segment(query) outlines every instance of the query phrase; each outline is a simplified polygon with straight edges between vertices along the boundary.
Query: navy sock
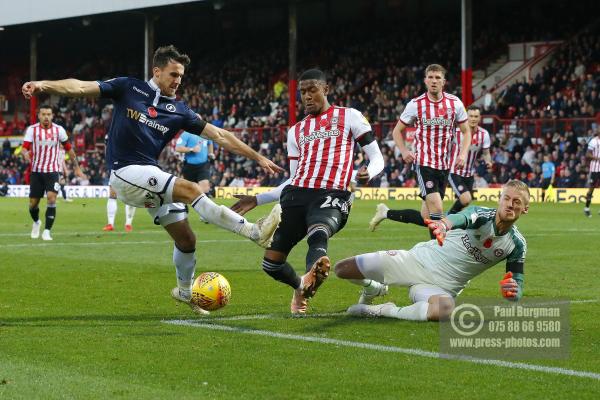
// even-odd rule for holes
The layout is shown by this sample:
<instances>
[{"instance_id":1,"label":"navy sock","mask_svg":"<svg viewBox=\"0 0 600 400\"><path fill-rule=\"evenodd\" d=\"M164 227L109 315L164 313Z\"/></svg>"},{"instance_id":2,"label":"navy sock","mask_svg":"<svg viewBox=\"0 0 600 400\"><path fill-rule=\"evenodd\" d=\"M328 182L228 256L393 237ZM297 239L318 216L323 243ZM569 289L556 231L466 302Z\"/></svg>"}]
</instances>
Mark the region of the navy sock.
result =
<instances>
[{"instance_id":1,"label":"navy sock","mask_svg":"<svg viewBox=\"0 0 600 400\"><path fill-rule=\"evenodd\" d=\"M29 212L33 221L36 222L39 220L39 209L37 206L34 208L29 208Z\"/></svg>"},{"instance_id":2,"label":"navy sock","mask_svg":"<svg viewBox=\"0 0 600 400\"><path fill-rule=\"evenodd\" d=\"M49 229L48 230L52 229L53 224L54 224L56 213L56 205L54 204L49 204L47 207L46 211L45 220L45 229Z\"/></svg>"},{"instance_id":3,"label":"navy sock","mask_svg":"<svg viewBox=\"0 0 600 400\"><path fill-rule=\"evenodd\" d=\"M389 210L387 213L387 218L396 221L406 223L411 223L422 226L426 226L425 225L424 221L419 211L411 209L407 209L403 210Z\"/></svg>"},{"instance_id":4,"label":"navy sock","mask_svg":"<svg viewBox=\"0 0 600 400\"><path fill-rule=\"evenodd\" d=\"M290 286L294 289L296 289L300 287L301 280L292 267L289 263L285 262L282 263L271 260L267 258L263 258L262 265L263 270L274 279Z\"/></svg>"},{"instance_id":5,"label":"navy sock","mask_svg":"<svg viewBox=\"0 0 600 400\"><path fill-rule=\"evenodd\" d=\"M319 226L309 232L307 240L309 247L306 257L306 271L308 271L317 260L323 256L327 255L328 243L329 234L326 228L322 226Z\"/></svg>"}]
</instances>

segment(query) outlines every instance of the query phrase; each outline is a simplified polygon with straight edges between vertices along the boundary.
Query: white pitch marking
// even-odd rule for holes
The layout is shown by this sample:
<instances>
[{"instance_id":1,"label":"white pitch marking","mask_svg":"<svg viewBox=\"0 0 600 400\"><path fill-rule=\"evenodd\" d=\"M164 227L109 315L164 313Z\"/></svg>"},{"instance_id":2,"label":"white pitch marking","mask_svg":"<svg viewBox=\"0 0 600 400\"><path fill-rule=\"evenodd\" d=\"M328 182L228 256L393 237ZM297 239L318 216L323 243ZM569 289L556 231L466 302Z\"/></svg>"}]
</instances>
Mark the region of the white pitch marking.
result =
<instances>
[{"instance_id":1,"label":"white pitch marking","mask_svg":"<svg viewBox=\"0 0 600 400\"><path fill-rule=\"evenodd\" d=\"M430 358L441 358L508 368L534 371L552 374L589 378L596 380L600 380L600 373L586 371L576 370L532 364L512 362L492 359L486 359L445 354L418 349L382 345L319 337L297 335L265 330L259 330L228 326L196 321L180 320L161 321L170 325L184 326L188 326L197 328L238 333L292 340L311 342L364 349L374 350L383 352L398 353Z\"/></svg>"},{"instance_id":2,"label":"white pitch marking","mask_svg":"<svg viewBox=\"0 0 600 400\"><path fill-rule=\"evenodd\" d=\"M341 312L337 313L329 313L311 314L300 316L293 316L290 314L283 315L273 314L254 314L240 315L220 317L209 318L203 319L206 321L233 321L254 320L277 319L291 319L322 318L337 317L346 315L346 313Z\"/></svg>"}]
</instances>

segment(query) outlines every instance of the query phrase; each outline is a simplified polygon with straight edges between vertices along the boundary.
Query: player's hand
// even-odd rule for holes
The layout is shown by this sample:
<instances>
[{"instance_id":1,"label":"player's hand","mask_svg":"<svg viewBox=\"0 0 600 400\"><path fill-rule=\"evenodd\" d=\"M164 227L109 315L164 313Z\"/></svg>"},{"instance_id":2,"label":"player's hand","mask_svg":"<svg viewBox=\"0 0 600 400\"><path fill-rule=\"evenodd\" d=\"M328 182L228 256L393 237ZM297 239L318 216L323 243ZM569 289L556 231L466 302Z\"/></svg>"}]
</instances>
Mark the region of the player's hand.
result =
<instances>
[{"instance_id":1,"label":"player's hand","mask_svg":"<svg viewBox=\"0 0 600 400\"><path fill-rule=\"evenodd\" d=\"M196 144L191 150L192 152L196 153L200 152L201 148L200 149L200 144Z\"/></svg>"},{"instance_id":2,"label":"player's hand","mask_svg":"<svg viewBox=\"0 0 600 400\"><path fill-rule=\"evenodd\" d=\"M88 179L87 177L79 167L75 167L73 172L74 172L75 175L83 180L87 180Z\"/></svg>"},{"instance_id":3,"label":"player's hand","mask_svg":"<svg viewBox=\"0 0 600 400\"><path fill-rule=\"evenodd\" d=\"M284 172L284 169L280 167L276 164L270 160L265 157L261 157L258 161L258 163L263 170L267 173L270 174L274 174L280 172Z\"/></svg>"},{"instance_id":4,"label":"player's hand","mask_svg":"<svg viewBox=\"0 0 600 400\"><path fill-rule=\"evenodd\" d=\"M369 174L366 166L362 166L357 172L356 179L357 183L362 184L366 184L369 180Z\"/></svg>"},{"instance_id":5,"label":"player's hand","mask_svg":"<svg viewBox=\"0 0 600 400\"><path fill-rule=\"evenodd\" d=\"M447 219L446 221L442 220L438 220L424 219L425 224L426 224L436 238L439 245L442 246L447 233L452 228L452 224Z\"/></svg>"},{"instance_id":6,"label":"player's hand","mask_svg":"<svg viewBox=\"0 0 600 400\"><path fill-rule=\"evenodd\" d=\"M402 153L402 157L405 163L409 164L415 161L415 154L411 151L406 151Z\"/></svg>"},{"instance_id":7,"label":"player's hand","mask_svg":"<svg viewBox=\"0 0 600 400\"><path fill-rule=\"evenodd\" d=\"M39 81L29 81L31 82L26 82L22 87L22 92L23 96L27 99L31 99L31 97L41 92L41 82Z\"/></svg>"},{"instance_id":8,"label":"player's hand","mask_svg":"<svg viewBox=\"0 0 600 400\"><path fill-rule=\"evenodd\" d=\"M517 296L519 288L517 283L512 277L512 272L508 271L504 276L500 283L501 292L503 297L510 300L515 300Z\"/></svg>"},{"instance_id":9,"label":"player's hand","mask_svg":"<svg viewBox=\"0 0 600 400\"><path fill-rule=\"evenodd\" d=\"M217 158L216 157L214 153L210 153L209 152L208 157L211 161L213 161Z\"/></svg>"},{"instance_id":10,"label":"player's hand","mask_svg":"<svg viewBox=\"0 0 600 400\"><path fill-rule=\"evenodd\" d=\"M234 211L241 215L243 215L257 206L257 201L256 196L242 195L235 195L233 196L239 200L230 208Z\"/></svg>"},{"instance_id":11,"label":"player's hand","mask_svg":"<svg viewBox=\"0 0 600 400\"><path fill-rule=\"evenodd\" d=\"M486 166L488 170L492 170L493 168L493 162L486 162Z\"/></svg>"},{"instance_id":12,"label":"player's hand","mask_svg":"<svg viewBox=\"0 0 600 400\"><path fill-rule=\"evenodd\" d=\"M460 169L464 167L466 163L466 155L459 154L455 162L455 167L458 169Z\"/></svg>"}]
</instances>

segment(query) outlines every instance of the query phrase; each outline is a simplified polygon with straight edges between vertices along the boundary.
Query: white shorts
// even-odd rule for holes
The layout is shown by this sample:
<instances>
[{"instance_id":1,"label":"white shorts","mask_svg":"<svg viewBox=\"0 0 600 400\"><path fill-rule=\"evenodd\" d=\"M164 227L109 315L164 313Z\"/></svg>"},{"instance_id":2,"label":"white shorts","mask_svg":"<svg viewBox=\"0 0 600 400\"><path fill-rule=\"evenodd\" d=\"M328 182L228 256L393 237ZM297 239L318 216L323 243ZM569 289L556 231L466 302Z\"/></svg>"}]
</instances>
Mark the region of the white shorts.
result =
<instances>
[{"instance_id":1,"label":"white shorts","mask_svg":"<svg viewBox=\"0 0 600 400\"><path fill-rule=\"evenodd\" d=\"M173 175L163 171L159 167L148 165L130 165L111 172L109 183L116 193L118 199L127 204L139 208L159 208L166 204L171 204L173 201L173 189L176 177Z\"/></svg>"},{"instance_id":2,"label":"white shorts","mask_svg":"<svg viewBox=\"0 0 600 400\"><path fill-rule=\"evenodd\" d=\"M173 223L181 221L187 219L187 210L185 204L181 203L174 203L170 204L167 204L157 208L148 208L147 210L156 225L160 225L164 227Z\"/></svg>"},{"instance_id":3,"label":"white shorts","mask_svg":"<svg viewBox=\"0 0 600 400\"><path fill-rule=\"evenodd\" d=\"M409 287L409 296L413 302L422 301L427 301L432 295L441 295L455 297L456 293L441 287L436 280L414 257L409 251L403 250L390 250L364 254L356 256L356 262L359 269L365 278L370 279L390 285Z\"/></svg>"}]
</instances>

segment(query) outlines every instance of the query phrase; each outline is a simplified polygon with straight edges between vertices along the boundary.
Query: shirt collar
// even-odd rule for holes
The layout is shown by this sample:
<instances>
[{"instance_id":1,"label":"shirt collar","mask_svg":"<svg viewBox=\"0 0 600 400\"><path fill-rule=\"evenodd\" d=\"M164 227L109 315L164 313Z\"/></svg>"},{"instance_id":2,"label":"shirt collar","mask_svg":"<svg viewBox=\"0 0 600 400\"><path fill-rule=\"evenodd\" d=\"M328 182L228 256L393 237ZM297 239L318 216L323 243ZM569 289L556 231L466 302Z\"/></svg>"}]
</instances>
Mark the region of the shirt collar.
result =
<instances>
[{"instance_id":1,"label":"shirt collar","mask_svg":"<svg viewBox=\"0 0 600 400\"><path fill-rule=\"evenodd\" d=\"M167 96L160 94L160 90L158 86L153 80L152 78L147 81L148 85L155 91L158 92L160 96L169 99L173 100L177 97L175 96Z\"/></svg>"}]
</instances>

